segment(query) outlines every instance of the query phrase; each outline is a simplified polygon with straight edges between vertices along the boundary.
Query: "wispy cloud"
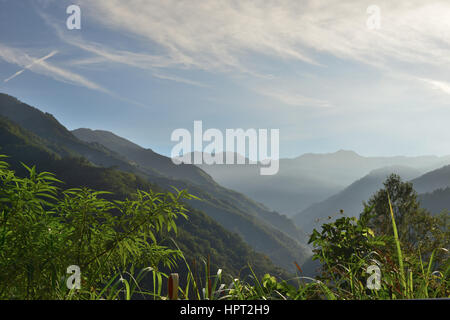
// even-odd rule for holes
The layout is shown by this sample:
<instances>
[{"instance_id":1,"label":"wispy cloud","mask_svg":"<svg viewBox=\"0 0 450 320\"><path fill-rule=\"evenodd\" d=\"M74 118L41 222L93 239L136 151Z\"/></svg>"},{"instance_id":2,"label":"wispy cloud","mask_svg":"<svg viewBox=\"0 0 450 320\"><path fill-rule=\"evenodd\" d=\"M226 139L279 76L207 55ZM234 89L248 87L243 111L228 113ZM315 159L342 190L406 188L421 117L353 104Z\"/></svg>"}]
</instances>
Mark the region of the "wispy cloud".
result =
<instances>
[{"instance_id":1,"label":"wispy cloud","mask_svg":"<svg viewBox=\"0 0 450 320\"><path fill-rule=\"evenodd\" d=\"M276 100L286 105L296 107L310 107L327 108L332 107L332 104L328 101L307 97L295 91L288 91L285 89L281 90L281 89L266 88L262 89L256 89L255 91L260 94Z\"/></svg>"},{"instance_id":2,"label":"wispy cloud","mask_svg":"<svg viewBox=\"0 0 450 320\"><path fill-rule=\"evenodd\" d=\"M79 38L69 38L61 33L59 29L55 28L58 32L60 39L73 46L75 46L83 50L91 53L95 55L93 58L79 61L74 63L83 64L102 63L109 62L118 63L127 65L138 68L145 69L165 68L175 66L171 60L164 56L153 55L148 53L139 53L130 51L113 49L101 44L84 41Z\"/></svg>"},{"instance_id":3,"label":"wispy cloud","mask_svg":"<svg viewBox=\"0 0 450 320\"><path fill-rule=\"evenodd\" d=\"M58 51L52 51L51 53L39 59L34 60L32 63L26 66L21 70L17 72L8 78L3 81L6 82L7 82L18 76L24 72L26 70L32 67L34 65L43 62L58 53Z\"/></svg>"},{"instance_id":4,"label":"wispy cloud","mask_svg":"<svg viewBox=\"0 0 450 320\"><path fill-rule=\"evenodd\" d=\"M7 62L24 68L14 75L5 80L5 82L9 81L27 70L43 75L48 76L58 81L72 84L107 93L109 93L108 90L93 82L80 75L65 69L56 66L47 62L46 60L55 55L58 51L54 51L42 58L38 59L32 57L20 49L8 47L0 44L0 57Z\"/></svg>"},{"instance_id":5,"label":"wispy cloud","mask_svg":"<svg viewBox=\"0 0 450 320\"><path fill-rule=\"evenodd\" d=\"M83 65L106 63L118 63L145 70L150 70L154 77L166 80L202 87L207 87L207 85L197 81L178 76L172 75L158 71L161 69L176 67L171 60L163 56L159 56L155 55L122 50L117 50L95 43L90 43L77 39L71 39L66 42L88 52L95 54L93 58L76 61L71 62L74 64Z\"/></svg>"},{"instance_id":6,"label":"wispy cloud","mask_svg":"<svg viewBox=\"0 0 450 320\"><path fill-rule=\"evenodd\" d=\"M40 15L48 25L54 29L60 40L72 46L74 46L94 55L90 57L78 59L70 61L69 64L75 66L88 66L98 64L117 63L140 69L149 70L154 77L195 86L204 87L209 86L197 81L178 76L170 75L159 70L164 69L178 67L177 63L165 55L157 55L149 53L135 52L127 50L120 50L109 47L107 45L85 40L80 37L74 37L62 32L61 28L53 21L51 17L47 15L43 12L39 12Z\"/></svg>"},{"instance_id":7,"label":"wispy cloud","mask_svg":"<svg viewBox=\"0 0 450 320\"><path fill-rule=\"evenodd\" d=\"M110 1L82 0L82 5L89 8L88 13L102 24L119 32L128 32L157 44L166 49L167 57L176 64L210 69L237 68L243 65L242 60L247 54L256 53L288 59L293 59L312 64L318 64L316 53L321 52L331 54L337 57L355 60L376 65L387 61L394 62L420 63L440 65L445 62L450 62L448 47L450 43L450 30L449 25L450 3L446 1L434 1L430 3L419 0L398 1L378 0L377 5L381 8L382 21L381 30L371 31L365 26L368 16L366 9L373 1L351 1L347 0L313 1L286 0L282 1L212 1L194 0L190 2L149 0Z\"/></svg>"},{"instance_id":8,"label":"wispy cloud","mask_svg":"<svg viewBox=\"0 0 450 320\"><path fill-rule=\"evenodd\" d=\"M386 75L404 73L416 78L417 65L426 73L434 73L436 68L450 70L450 2L443 0L428 2L421 0L379 0L375 3L381 10L381 28L377 30L368 30L366 23L369 16L366 10L374 1L331 0L327 1L299 0L267 1L263 0L247 1L211 1L196 0L181 2L177 0L130 0L125 2L120 0L79 0L86 16L113 31L136 40L142 44L149 43L148 51L137 52L120 50L79 39L70 39L70 43L96 55L73 63L84 64L105 62L120 63L153 71L156 77L163 72L156 69L196 69L214 72L227 72L233 75L245 74L255 76L265 74L265 67L253 62L256 55L280 61L290 61L315 66L326 67L330 56L340 59L346 63L360 63L377 68ZM271 95L289 105L314 104L309 98L297 97L283 97L275 93ZM176 76L171 80L196 85L196 81ZM316 101L315 105L326 106L326 102Z\"/></svg>"},{"instance_id":9,"label":"wispy cloud","mask_svg":"<svg viewBox=\"0 0 450 320\"><path fill-rule=\"evenodd\" d=\"M199 1L184 3L177 1L132 1L124 2L112 0L107 2L97 1L82 1L82 5L88 7L92 18L96 19L100 16L109 18L97 21L120 32L126 32L139 36L143 40L149 40L166 50L166 57L174 64L180 66L211 70L240 70L247 72L247 68L240 58L244 54L259 53L263 52L270 56L277 56L296 59L310 63L317 63L312 57L303 53L301 48L291 46L283 35L289 30L272 29L273 23L282 22L284 11L280 11L281 8L270 8L262 2L249 3L245 2ZM275 9L280 15L272 18L278 21L271 21L270 9Z\"/></svg>"},{"instance_id":10,"label":"wispy cloud","mask_svg":"<svg viewBox=\"0 0 450 320\"><path fill-rule=\"evenodd\" d=\"M421 80L428 84L433 88L439 90L439 91L444 93L450 95L450 83L446 82L429 79L419 79Z\"/></svg>"},{"instance_id":11,"label":"wispy cloud","mask_svg":"<svg viewBox=\"0 0 450 320\"><path fill-rule=\"evenodd\" d=\"M155 72L152 75L155 77L162 79L186 84L201 87L207 87L209 86L200 82L195 81L172 75Z\"/></svg>"},{"instance_id":12,"label":"wispy cloud","mask_svg":"<svg viewBox=\"0 0 450 320\"><path fill-rule=\"evenodd\" d=\"M140 107L148 107L146 104L127 98L121 96L88 79L81 75L54 65L47 62L46 60L57 54L59 51L53 51L49 54L39 59L34 58L30 56L22 50L20 49L8 47L0 44L0 58L9 63L17 65L23 68L23 69L3 81L7 82L21 74L26 70L29 70L38 74L50 77L55 80L66 83L83 87L104 93L122 101L136 105Z\"/></svg>"},{"instance_id":13,"label":"wispy cloud","mask_svg":"<svg viewBox=\"0 0 450 320\"><path fill-rule=\"evenodd\" d=\"M79 0L84 16L122 35L140 42L140 51L133 50L132 46L127 50L119 50L107 45L72 36L55 27L50 16L42 15L49 25L53 25L60 39L93 55L94 56L71 61L71 65L87 65L107 63L116 63L147 70L158 78L201 87L206 85L200 82L173 74L167 70L199 69L214 72L228 72L233 75L241 73L254 76L263 74L257 63L252 62L254 56L266 56L272 59L291 60L314 66L326 66L331 55L348 63L361 63L377 68L384 74L394 76L404 74L406 78L418 78L416 71L418 66L428 78L433 78L436 68L450 72L450 2L442 0L424 2L420 0L378 0L376 4L381 10L382 23L380 30L369 30L366 25L368 14L366 10L374 1L331 0L326 2L309 0L302 1L292 0L273 1L257 0L251 2L193 0L188 2L181 2L177 0L130 0L125 2L120 0L101 1L97 0ZM332 105L325 99L313 99L301 94L268 90L266 82L256 91L291 106L310 105L325 107ZM438 88L443 93L448 93L445 83L422 81L429 88Z\"/></svg>"}]
</instances>

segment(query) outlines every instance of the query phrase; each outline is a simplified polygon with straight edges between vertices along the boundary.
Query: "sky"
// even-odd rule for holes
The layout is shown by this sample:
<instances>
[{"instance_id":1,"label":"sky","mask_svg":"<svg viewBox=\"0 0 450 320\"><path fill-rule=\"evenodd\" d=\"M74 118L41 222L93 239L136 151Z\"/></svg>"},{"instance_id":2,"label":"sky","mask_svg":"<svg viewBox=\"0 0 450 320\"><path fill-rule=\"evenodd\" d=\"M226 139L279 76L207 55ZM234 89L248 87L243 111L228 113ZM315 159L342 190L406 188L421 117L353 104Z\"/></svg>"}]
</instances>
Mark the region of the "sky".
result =
<instances>
[{"instance_id":1,"label":"sky","mask_svg":"<svg viewBox=\"0 0 450 320\"><path fill-rule=\"evenodd\" d=\"M258 0L248 1L226 0L154 0L0 0L0 90L55 116L67 129L87 128L111 131L144 147L169 156L175 144L170 139L172 131L183 128L193 131L194 120L202 120L204 129L280 129L280 157L295 157L305 153L328 153L343 149L370 156L450 154L450 1L446 0L325 0ZM81 29L67 29L67 8L74 4L81 8Z\"/></svg>"}]
</instances>

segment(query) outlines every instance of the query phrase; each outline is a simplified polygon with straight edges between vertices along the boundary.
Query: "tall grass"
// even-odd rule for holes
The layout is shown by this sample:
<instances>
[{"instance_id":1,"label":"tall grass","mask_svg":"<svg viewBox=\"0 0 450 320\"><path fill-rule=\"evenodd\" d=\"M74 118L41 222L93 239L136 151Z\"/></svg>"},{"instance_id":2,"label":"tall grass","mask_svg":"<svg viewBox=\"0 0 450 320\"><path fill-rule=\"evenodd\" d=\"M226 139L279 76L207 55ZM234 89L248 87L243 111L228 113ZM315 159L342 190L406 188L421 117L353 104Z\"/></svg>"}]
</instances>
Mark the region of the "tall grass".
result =
<instances>
[{"instance_id":1,"label":"tall grass","mask_svg":"<svg viewBox=\"0 0 450 320\"><path fill-rule=\"evenodd\" d=\"M394 214L390 197L389 193L387 191L389 206L394 236L397 251L400 273L401 281L404 292L408 298L410 296L408 288L409 288L406 283L404 268L401 246L396 225ZM411 280L411 285L412 283L412 279ZM411 276L412 277L412 273Z\"/></svg>"},{"instance_id":2,"label":"tall grass","mask_svg":"<svg viewBox=\"0 0 450 320\"><path fill-rule=\"evenodd\" d=\"M442 297L450 298L450 289L449 278L450 268L447 263L445 270L433 271L434 260L438 249L433 250L427 262L423 261L420 249L415 257L408 256L408 261L402 249L391 200L388 194L388 202L397 259L391 262L388 251L374 251L363 257L359 257L354 262L345 264L339 263L332 266L327 271L331 281L326 282L316 279L302 276L302 271L299 265L294 262L300 274L288 280L280 280L268 274L258 278L251 265L247 265L251 273L244 279L224 274L222 268L212 273L210 258L202 259L199 267L195 259L191 265L174 240L174 244L181 253L180 256L186 270L183 286L178 287L179 299L188 300L304 300L312 299L343 300L396 299L400 298L413 299L422 299ZM167 283L168 275L152 268L141 269L135 277L133 267L130 272L118 273L98 292L84 292L84 298L93 299L122 299L129 300L137 297L146 299L167 300L167 296L162 294L164 287ZM379 263L378 260L387 261L386 265L380 265L382 272L381 288L377 290L368 289L365 282L366 278L361 277L361 270L365 270L366 266L370 264ZM139 285L147 273L151 273L152 283L152 290L148 291L142 290ZM80 293L71 291L67 298L72 299L80 298ZM198 270L203 270L202 277L198 276ZM406 261L409 266L408 271L404 270ZM415 265L410 261L418 261Z\"/></svg>"}]
</instances>

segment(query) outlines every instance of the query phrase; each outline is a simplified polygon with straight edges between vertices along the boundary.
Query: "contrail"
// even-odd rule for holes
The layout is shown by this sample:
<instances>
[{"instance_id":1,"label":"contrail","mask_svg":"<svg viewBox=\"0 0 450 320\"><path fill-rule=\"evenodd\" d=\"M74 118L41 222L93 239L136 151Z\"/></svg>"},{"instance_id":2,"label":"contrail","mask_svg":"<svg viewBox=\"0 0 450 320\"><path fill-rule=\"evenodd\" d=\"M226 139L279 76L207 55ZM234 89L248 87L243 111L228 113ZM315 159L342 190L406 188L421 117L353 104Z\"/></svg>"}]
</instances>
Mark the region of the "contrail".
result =
<instances>
[{"instance_id":1,"label":"contrail","mask_svg":"<svg viewBox=\"0 0 450 320\"><path fill-rule=\"evenodd\" d=\"M28 69L30 68L34 65L42 62L50 58L59 52L57 51L52 51L51 53L41 58L34 61L30 64L26 66L21 70L16 73L10 77L4 80L5 83L9 81L18 76Z\"/></svg>"}]
</instances>

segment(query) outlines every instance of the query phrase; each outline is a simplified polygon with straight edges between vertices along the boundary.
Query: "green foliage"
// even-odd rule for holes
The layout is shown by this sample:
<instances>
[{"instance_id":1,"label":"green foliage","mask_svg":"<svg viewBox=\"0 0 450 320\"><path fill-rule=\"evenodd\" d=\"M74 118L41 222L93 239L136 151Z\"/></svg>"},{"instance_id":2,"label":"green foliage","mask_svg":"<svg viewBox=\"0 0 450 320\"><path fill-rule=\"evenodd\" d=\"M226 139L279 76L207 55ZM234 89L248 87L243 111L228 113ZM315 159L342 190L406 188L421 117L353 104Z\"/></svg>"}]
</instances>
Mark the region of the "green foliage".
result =
<instances>
[{"instance_id":1,"label":"green foliage","mask_svg":"<svg viewBox=\"0 0 450 320\"><path fill-rule=\"evenodd\" d=\"M388 299L411 298L450 297L448 246L448 217L434 217L419 207L416 201L416 195L410 184L404 183L396 176L390 176L385 183L385 189L378 191L371 199L359 219L342 217L333 223L323 225L321 234L315 229L309 241L316 246L314 258L322 262L322 273L319 277L336 296L341 299ZM377 290L367 289L366 282L369 275L365 272L370 265L377 265L381 271L381 288ZM436 259L439 251L440 259ZM424 257L429 262L424 262Z\"/></svg>"},{"instance_id":2,"label":"green foliage","mask_svg":"<svg viewBox=\"0 0 450 320\"><path fill-rule=\"evenodd\" d=\"M309 242L315 245L314 257L322 262L322 273L316 280L300 276L284 281L269 273L261 274L264 262L255 255L257 272L248 264L249 273L233 278L229 272L224 276L221 269L215 274L211 274L212 264L208 253L208 259L203 261L203 268L187 261L197 252L214 252L210 244L203 244L205 251L189 251L189 233L182 231L178 240L188 249L183 253L173 239L176 248L161 245L159 241L179 230L175 221L178 216L185 217L188 210L182 201L196 198L184 191L169 193L151 191L138 191L123 200L108 200L112 193L95 191L88 188L73 188L62 191L56 186L61 183L53 174L46 172L38 173L35 167L23 166L28 173L25 178L18 177L5 161L0 161L0 269L0 299L131 299L138 296L153 299L166 299L163 286L168 277L164 270L172 270L180 259L184 261L185 277L179 289L181 299L283 299L388 299L446 297L450 295L448 258L438 260L438 255L445 257L445 250L435 247L428 256L424 252L440 241L448 241L447 225L438 224L449 220L439 217L430 218L415 214L419 226L415 229L427 233L428 228L438 227L420 240L420 246L409 246L399 236L394 211L402 214L397 207L391 206L389 195L387 206L393 235L375 233L369 225L379 213L374 211L375 205L366 208L359 219L343 217L332 223L323 225L321 233L314 230ZM71 265L79 265L82 272L81 290L68 290L66 286L67 268ZM365 269L374 263L381 269L382 278L380 290L368 289L365 284L368 276ZM209 220L192 215L202 221L194 232L205 232ZM152 288L143 286L150 275ZM251 252L242 251L234 253L248 257ZM219 259L215 264L228 263ZM404 221L415 221L404 217Z\"/></svg>"},{"instance_id":3,"label":"green foliage","mask_svg":"<svg viewBox=\"0 0 450 320\"><path fill-rule=\"evenodd\" d=\"M399 239L402 245L403 249L411 253L421 251L422 255L428 258L435 248L444 248L448 250L450 246L449 214L444 212L439 215L433 215L426 210L421 208L419 203L417 194L413 188L411 183L402 181L400 177L396 175L390 175L384 183L384 188L378 191L375 195L370 198L366 207L373 207L373 214L368 221L368 225L373 229L377 235L394 235L393 223L391 222L393 217L395 221ZM445 257L445 250L439 252L435 258L437 262L442 262ZM393 216L391 218L391 208ZM391 202L392 206L387 205Z\"/></svg>"},{"instance_id":4,"label":"green foliage","mask_svg":"<svg viewBox=\"0 0 450 320\"><path fill-rule=\"evenodd\" d=\"M339 262L347 262L351 263L357 261L362 257L369 255L377 246L385 246L386 237L375 237L373 231L367 225L367 217L370 213L369 209L361 220L353 217L344 217L340 218L333 223L322 225L322 232L320 233L314 229L308 243L312 243L315 247L321 248L314 250L316 258L320 260L324 264L330 263L335 264Z\"/></svg>"},{"instance_id":5,"label":"green foliage","mask_svg":"<svg viewBox=\"0 0 450 320\"><path fill-rule=\"evenodd\" d=\"M175 220L180 215L186 217L186 209L181 201L194 198L185 191L176 191L176 193L161 193L137 191L130 199L109 201L101 197L107 193L83 189L70 189L62 192L54 185L60 181L48 172L37 173L36 168L24 166L29 173L27 178L18 178L3 160L0 164L0 271L0 298L37 299L50 299L61 298L68 294L65 284L67 266L77 265L81 268L82 280L82 287L95 292L116 273L127 269L130 264L144 265L157 269L159 265L174 267L179 251L158 245L156 236L162 232L177 231Z\"/></svg>"},{"instance_id":6,"label":"green foliage","mask_svg":"<svg viewBox=\"0 0 450 320\"><path fill-rule=\"evenodd\" d=\"M328 287L337 289L339 293L346 292L353 292L360 283L366 278L365 271L369 265L376 263L379 258L379 252L385 248L390 239L387 237L376 237L373 231L366 225L371 213L371 209L367 208L361 219L345 217L340 218L333 223L326 224L322 225L322 230L320 234L317 230L313 231L309 242L315 246L313 260L320 260L322 267L322 272L317 278L324 282Z\"/></svg>"},{"instance_id":7,"label":"green foliage","mask_svg":"<svg viewBox=\"0 0 450 320\"><path fill-rule=\"evenodd\" d=\"M393 226L391 220L390 208L387 204L391 201L393 210L394 217L397 224L398 231L401 241L411 241L409 229L409 220L413 216L421 211L419 203L417 199L417 194L412 187L412 183L402 181L399 175L391 174L384 183L384 188L375 193L369 200L366 206L373 207L373 216L368 223L374 230L378 234L393 234Z\"/></svg>"}]
</instances>

